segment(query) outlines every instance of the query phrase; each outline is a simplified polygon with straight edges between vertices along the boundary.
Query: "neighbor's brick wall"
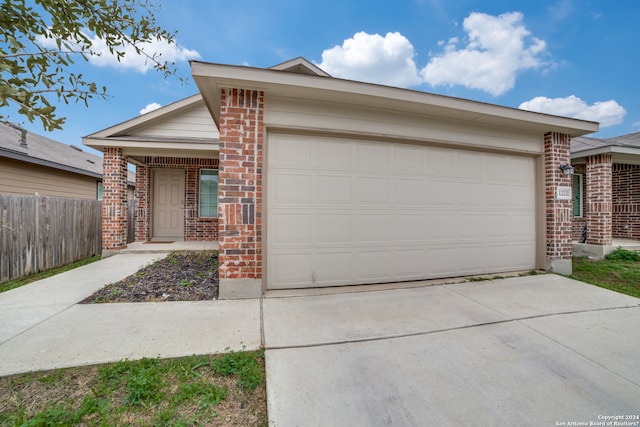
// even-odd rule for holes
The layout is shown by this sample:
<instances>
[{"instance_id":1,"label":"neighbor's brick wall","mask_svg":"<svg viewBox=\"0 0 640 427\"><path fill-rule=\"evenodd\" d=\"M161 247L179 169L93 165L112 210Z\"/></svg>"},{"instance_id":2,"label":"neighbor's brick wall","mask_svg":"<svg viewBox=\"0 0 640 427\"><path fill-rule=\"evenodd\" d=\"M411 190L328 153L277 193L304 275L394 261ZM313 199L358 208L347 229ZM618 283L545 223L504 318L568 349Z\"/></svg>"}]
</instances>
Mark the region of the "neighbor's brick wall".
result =
<instances>
[{"instance_id":1,"label":"neighbor's brick wall","mask_svg":"<svg viewBox=\"0 0 640 427\"><path fill-rule=\"evenodd\" d=\"M220 130L219 211L219 275L221 279L258 279L262 277L262 185L264 93L260 91L246 90L234 88L221 89Z\"/></svg>"},{"instance_id":2,"label":"neighbor's brick wall","mask_svg":"<svg viewBox=\"0 0 640 427\"><path fill-rule=\"evenodd\" d=\"M127 158L123 154L122 148L114 147L108 147L104 149L103 164L103 189L102 212L102 246L103 250L117 250L127 247Z\"/></svg>"},{"instance_id":3,"label":"neighbor's brick wall","mask_svg":"<svg viewBox=\"0 0 640 427\"><path fill-rule=\"evenodd\" d=\"M572 231L573 205L571 200L556 200L556 189L560 186L572 187L572 175L566 175L559 169L561 164L570 164L570 139L569 135L557 132L549 132L544 135L545 183L546 229L546 252L547 262L554 260L570 260L572 253Z\"/></svg>"},{"instance_id":4,"label":"neighbor's brick wall","mask_svg":"<svg viewBox=\"0 0 640 427\"><path fill-rule=\"evenodd\" d=\"M612 237L617 238L640 239L640 166L636 165L614 164L612 176L612 204L613 208L612 225Z\"/></svg>"},{"instance_id":5,"label":"neighbor's brick wall","mask_svg":"<svg viewBox=\"0 0 640 427\"><path fill-rule=\"evenodd\" d=\"M574 241L580 241L582 234L583 229L586 224L586 208L587 210L586 201L586 165L582 164L574 165L576 174L582 174L582 204L583 202L582 211L582 217L573 217L572 228L572 236Z\"/></svg>"},{"instance_id":6,"label":"neighbor's brick wall","mask_svg":"<svg viewBox=\"0 0 640 427\"><path fill-rule=\"evenodd\" d=\"M586 174L586 189L587 197L586 201L587 211L586 215L587 223L587 244L602 245L611 245L612 241L612 155L607 153L587 157Z\"/></svg>"},{"instance_id":7,"label":"neighbor's brick wall","mask_svg":"<svg viewBox=\"0 0 640 427\"><path fill-rule=\"evenodd\" d=\"M138 207L136 214L136 241L148 241L151 236L150 216L151 204L151 179L152 169L163 168L185 169L185 206L184 239L188 241L214 241L218 239L218 218L199 218L199 169L218 169L218 159L208 158L204 159L196 158L154 157L144 157L145 166L138 166L136 170L136 190Z\"/></svg>"}]
</instances>

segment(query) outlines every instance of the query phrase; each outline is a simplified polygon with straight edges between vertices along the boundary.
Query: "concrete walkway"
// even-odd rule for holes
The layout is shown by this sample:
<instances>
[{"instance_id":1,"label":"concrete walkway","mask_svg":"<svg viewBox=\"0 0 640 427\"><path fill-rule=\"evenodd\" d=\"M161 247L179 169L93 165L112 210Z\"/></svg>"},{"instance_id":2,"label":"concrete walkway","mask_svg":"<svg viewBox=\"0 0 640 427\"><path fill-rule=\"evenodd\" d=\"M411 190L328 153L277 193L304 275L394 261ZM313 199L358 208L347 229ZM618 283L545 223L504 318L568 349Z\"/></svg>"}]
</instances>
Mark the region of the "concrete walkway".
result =
<instances>
[{"instance_id":1,"label":"concrete walkway","mask_svg":"<svg viewBox=\"0 0 640 427\"><path fill-rule=\"evenodd\" d=\"M260 328L260 300L99 304L81 305L77 303L105 285L122 279L148 264L167 255L168 252L159 251L156 244L153 249L121 254L0 294L0 376L23 372L117 361L127 358L134 359L145 357L175 357L197 354L217 353L231 350L258 349L261 343Z\"/></svg>"},{"instance_id":2,"label":"concrete walkway","mask_svg":"<svg viewBox=\"0 0 640 427\"><path fill-rule=\"evenodd\" d=\"M78 305L80 301L105 284L121 279L168 253L149 252L145 246L8 292L0 294L0 375L145 357L172 357L259 348L262 341L266 349L268 411L270 426L357 426L562 425L605 421L602 417L640 413L640 300L552 274L482 282L426 286L396 284L387 286L327 290L323 294L274 296L252 300Z\"/></svg>"},{"instance_id":3,"label":"concrete walkway","mask_svg":"<svg viewBox=\"0 0 640 427\"><path fill-rule=\"evenodd\" d=\"M570 422L601 422L603 416L639 414L640 408L640 300L551 274L491 281L361 293L274 298L265 299L263 308L267 371L267 391L270 424L276 426L411 426L512 425L555 426Z\"/></svg>"}]
</instances>

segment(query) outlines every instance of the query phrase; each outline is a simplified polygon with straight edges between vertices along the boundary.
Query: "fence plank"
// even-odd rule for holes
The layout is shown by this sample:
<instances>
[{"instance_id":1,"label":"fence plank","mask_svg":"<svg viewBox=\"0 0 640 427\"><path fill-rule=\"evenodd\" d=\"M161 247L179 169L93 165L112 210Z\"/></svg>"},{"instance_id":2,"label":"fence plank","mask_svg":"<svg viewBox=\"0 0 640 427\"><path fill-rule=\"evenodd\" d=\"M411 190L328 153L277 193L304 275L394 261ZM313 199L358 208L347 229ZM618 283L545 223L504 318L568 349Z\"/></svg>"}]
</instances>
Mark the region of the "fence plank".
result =
<instances>
[{"instance_id":1,"label":"fence plank","mask_svg":"<svg viewBox=\"0 0 640 427\"><path fill-rule=\"evenodd\" d=\"M99 254L101 250L101 202L97 200L76 199L44 196L28 196L0 194L0 282L2 282L60 266Z\"/></svg>"}]
</instances>

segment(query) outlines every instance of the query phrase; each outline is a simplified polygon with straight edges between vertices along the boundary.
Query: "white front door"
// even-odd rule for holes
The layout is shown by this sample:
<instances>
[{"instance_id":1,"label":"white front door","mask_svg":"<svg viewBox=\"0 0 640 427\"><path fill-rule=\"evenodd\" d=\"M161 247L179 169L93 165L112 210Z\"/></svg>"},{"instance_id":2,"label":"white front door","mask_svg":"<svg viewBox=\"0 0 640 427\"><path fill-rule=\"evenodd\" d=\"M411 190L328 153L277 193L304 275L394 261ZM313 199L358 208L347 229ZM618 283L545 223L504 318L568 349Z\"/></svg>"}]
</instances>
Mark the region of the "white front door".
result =
<instances>
[{"instance_id":1,"label":"white front door","mask_svg":"<svg viewBox=\"0 0 640 427\"><path fill-rule=\"evenodd\" d=\"M268 161L267 286L272 289L331 286L416 280L534 269L536 258L536 195L535 162L533 157L441 147L311 136L271 134L268 141Z\"/></svg>"},{"instance_id":2,"label":"white front door","mask_svg":"<svg viewBox=\"0 0 640 427\"><path fill-rule=\"evenodd\" d=\"M184 170L178 169L155 169L153 173L153 191L152 195L153 199L152 212L152 239L171 240L182 240L184 236L184 199L185 175Z\"/></svg>"}]
</instances>

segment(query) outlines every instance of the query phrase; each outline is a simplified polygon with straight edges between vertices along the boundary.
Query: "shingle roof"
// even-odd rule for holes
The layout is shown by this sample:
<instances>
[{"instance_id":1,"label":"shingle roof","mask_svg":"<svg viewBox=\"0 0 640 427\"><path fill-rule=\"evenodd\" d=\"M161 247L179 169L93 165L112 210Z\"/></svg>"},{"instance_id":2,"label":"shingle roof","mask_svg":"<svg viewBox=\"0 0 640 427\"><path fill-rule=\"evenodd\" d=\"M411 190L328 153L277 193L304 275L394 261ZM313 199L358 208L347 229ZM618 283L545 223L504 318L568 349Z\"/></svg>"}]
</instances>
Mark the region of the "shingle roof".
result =
<instances>
[{"instance_id":1,"label":"shingle roof","mask_svg":"<svg viewBox=\"0 0 640 427\"><path fill-rule=\"evenodd\" d=\"M102 177L102 157L86 152L80 149L25 130L25 143L22 142L22 132L18 126L0 122L0 156L9 157L23 161L86 175L98 177Z\"/></svg>"},{"instance_id":2,"label":"shingle roof","mask_svg":"<svg viewBox=\"0 0 640 427\"><path fill-rule=\"evenodd\" d=\"M577 153L584 151L599 148L612 146L621 147L640 148L640 132L636 132L634 133L609 138L576 137L571 139L571 153Z\"/></svg>"}]
</instances>

